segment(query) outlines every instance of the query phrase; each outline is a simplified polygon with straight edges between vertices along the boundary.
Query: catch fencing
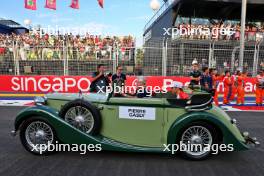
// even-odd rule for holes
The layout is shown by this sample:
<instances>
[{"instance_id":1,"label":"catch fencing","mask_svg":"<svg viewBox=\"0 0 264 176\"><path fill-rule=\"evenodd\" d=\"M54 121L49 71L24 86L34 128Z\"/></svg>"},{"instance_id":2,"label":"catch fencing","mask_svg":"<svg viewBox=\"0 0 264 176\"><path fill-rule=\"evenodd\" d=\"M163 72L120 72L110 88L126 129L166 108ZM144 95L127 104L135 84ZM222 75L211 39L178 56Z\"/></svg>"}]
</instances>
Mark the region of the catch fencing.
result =
<instances>
[{"instance_id":1,"label":"catch fencing","mask_svg":"<svg viewBox=\"0 0 264 176\"><path fill-rule=\"evenodd\" d=\"M190 74L192 62L195 60L197 60L201 68L206 66L212 68L216 68L220 74L227 70L234 72L239 68L239 57L240 45L239 41L235 41L229 40L230 41L202 40L178 39L173 40L169 39L152 39L146 42L144 52L144 75L148 76L149 75L177 76L185 76ZM243 68L244 71L248 71L249 75L255 76L260 68L264 66L264 44L261 42L246 42L245 45Z\"/></svg>"},{"instance_id":2,"label":"catch fencing","mask_svg":"<svg viewBox=\"0 0 264 176\"><path fill-rule=\"evenodd\" d=\"M107 50L107 49L102 48L99 50L91 47L89 48L79 48L65 45L61 46L52 47L48 46L20 46L15 44L11 47L0 47L0 48L4 49L4 52L0 53L0 74L5 75L59 75L57 76L66 75L73 75L71 76L80 75L89 75L94 72L99 64L103 64L106 68L106 72L113 73L118 65L126 68L126 71L132 74L134 73L135 63L135 48L125 48L119 49L112 48Z\"/></svg>"},{"instance_id":3,"label":"catch fencing","mask_svg":"<svg viewBox=\"0 0 264 176\"><path fill-rule=\"evenodd\" d=\"M189 40L180 39L176 40L164 39L152 39L146 42L145 48L144 61L144 75L152 75L175 76L185 76L190 74L192 62L195 60L197 60L201 68L206 66L212 68L216 68L220 74L227 70L234 72L239 68L239 53L240 49L239 45L239 41L231 41L200 40ZM245 45L244 59L243 66L243 70L248 71L250 75L256 75L259 69L264 66L264 45L261 40L261 42L247 42Z\"/></svg>"},{"instance_id":4,"label":"catch fencing","mask_svg":"<svg viewBox=\"0 0 264 176\"><path fill-rule=\"evenodd\" d=\"M90 46L81 48L65 45L53 47L41 46L21 46L14 43L13 46L6 47L0 46L3 49L0 53L0 74L5 75L68 75L72 76L81 75L89 75L96 70L97 64L103 64L108 72L114 73L118 65L122 66L128 75L161 76L188 76L191 70L191 65L194 60L198 61L201 67L207 66L216 69L221 73L226 70L237 71L239 60L239 41L194 40L186 39L167 39L155 38L148 41L140 48L123 48L113 47L97 48L96 46L90 47ZM261 42L246 42L245 47L244 62L243 66L244 70L248 71L250 75L256 75L260 67L264 65L264 44Z\"/></svg>"}]
</instances>

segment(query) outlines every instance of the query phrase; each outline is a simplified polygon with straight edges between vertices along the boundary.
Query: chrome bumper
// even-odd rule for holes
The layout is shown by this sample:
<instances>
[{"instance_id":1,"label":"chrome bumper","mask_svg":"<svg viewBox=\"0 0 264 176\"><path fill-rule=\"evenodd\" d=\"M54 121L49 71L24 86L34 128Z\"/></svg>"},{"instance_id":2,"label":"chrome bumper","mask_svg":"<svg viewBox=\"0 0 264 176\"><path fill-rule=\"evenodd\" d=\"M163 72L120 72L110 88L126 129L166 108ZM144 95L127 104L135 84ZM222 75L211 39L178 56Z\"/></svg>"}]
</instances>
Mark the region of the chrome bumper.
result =
<instances>
[{"instance_id":1,"label":"chrome bumper","mask_svg":"<svg viewBox=\"0 0 264 176\"><path fill-rule=\"evenodd\" d=\"M260 146L260 142L258 141L256 137L250 137L248 132L243 132L242 134L246 142L246 144L250 145L254 145L252 146L256 147Z\"/></svg>"}]
</instances>

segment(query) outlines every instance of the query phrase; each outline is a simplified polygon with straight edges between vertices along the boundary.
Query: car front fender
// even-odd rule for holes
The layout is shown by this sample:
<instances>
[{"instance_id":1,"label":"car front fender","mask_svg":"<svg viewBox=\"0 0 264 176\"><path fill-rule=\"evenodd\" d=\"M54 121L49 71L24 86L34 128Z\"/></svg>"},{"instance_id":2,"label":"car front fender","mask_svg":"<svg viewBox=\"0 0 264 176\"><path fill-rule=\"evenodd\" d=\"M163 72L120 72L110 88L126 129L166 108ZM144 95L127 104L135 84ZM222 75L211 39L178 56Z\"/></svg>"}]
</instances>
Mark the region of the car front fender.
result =
<instances>
[{"instance_id":1,"label":"car front fender","mask_svg":"<svg viewBox=\"0 0 264 176\"><path fill-rule=\"evenodd\" d=\"M22 123L26 120L30 118L35 117L41 118L49 122L50 122L49 119L50 117L54 117L58 116L58 112L56 110L49 108L45 107L47 106L38 105L36 106L27 108L20 112L16 117L14 125L15 127L15 131L18 131Z\"/></svg>"},{"instance_id":2,"label":"car front fender","mask_svg":"<svg viewBox=\"0 0 264 176\"><path fill-rule=\"evenodd\" d=\"M182 129L192 122L206 122L212 124L221 130L221 132L223 136L223 143L227 145L232 143L235 151L242 150L247 150L248 148L244 139L236 125L232 124L228 118L219 117L207 112L192 112L183 115L176 120L169 129L167 141L168 144L174 144L179 136L178 136Z\"/></svg>"}]
</instances>

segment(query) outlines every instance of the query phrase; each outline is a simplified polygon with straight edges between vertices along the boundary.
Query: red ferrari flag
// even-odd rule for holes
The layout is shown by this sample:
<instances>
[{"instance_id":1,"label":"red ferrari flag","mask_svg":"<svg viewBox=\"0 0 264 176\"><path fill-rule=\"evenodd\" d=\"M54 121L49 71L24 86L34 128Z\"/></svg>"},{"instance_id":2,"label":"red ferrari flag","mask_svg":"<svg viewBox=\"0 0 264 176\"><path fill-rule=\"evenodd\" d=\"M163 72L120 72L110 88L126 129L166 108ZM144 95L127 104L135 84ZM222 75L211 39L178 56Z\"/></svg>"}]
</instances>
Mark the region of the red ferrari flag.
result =
<instances>
[{"instance_id":1,"label":"red ferrari flag","mask_svg":"<svg viewBox=\"0 0 264 176\"><path fill-rule=\"evenodd\" d=\"M71 8L75 9L79 9L79 0L72 0L72 2L70 6Z\"/></svg>"},{"instance_id":2,"label":"red ferrari flag","mask_svg":"<svg viewBox=\"0 0 264 176\"><path fill-rule=\"evenodd\" d=\"M36 0L25 0L25 7L26 9L35 10L37 9L36 2Z\"/></svg>"},{"instance_id":3,"label":"red ferrari flag","mask_svg":"<svg viewBox=\"0 0 264 176\"><path fill-rule=\"evenodd\" d=\"M56 10L56 0L46 0L46 4L45 8L47 8L51 9Z\"/></svg>"},{"instance_id":4,"label":"red ferrari flag","mask_svg":"<svg viewBox=\"0 0 264 176\"><path fill-rule=\"evenodd\" d=\"M104 0L98 0L98 2L101 8L104 8Z\"/></svg>"}]
</instances>

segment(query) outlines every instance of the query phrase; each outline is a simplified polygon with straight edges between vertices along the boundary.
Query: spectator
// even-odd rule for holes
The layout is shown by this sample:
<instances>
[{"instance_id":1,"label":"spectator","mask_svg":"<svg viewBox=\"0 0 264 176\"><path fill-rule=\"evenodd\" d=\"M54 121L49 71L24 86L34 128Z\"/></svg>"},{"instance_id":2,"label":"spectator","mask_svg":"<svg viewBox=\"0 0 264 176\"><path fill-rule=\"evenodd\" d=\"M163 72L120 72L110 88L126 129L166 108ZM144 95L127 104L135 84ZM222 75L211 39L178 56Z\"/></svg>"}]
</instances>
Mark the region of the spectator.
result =
<instances>
[{"instance_id":1,"label":"spectator","mask_svg":"<svg viewBox=\"0 0 264 176\"><path fill-rule=\"evenodd\" d=\"M68 59L85 59L89 60L94 59L111 59L110 54L113 48L125 48L125 51L127 51L134 47L134 40L132 36L118 37L115 36L111 37L94 36L87 34L83 37L79 36L73 36L72 34L66 35L62 35L52 36L47 34L43 35L36 33L30 32L32 33L20 34L18 35L14 34L8 35L0 34L0 47L7 47L11 48L15 44L18 48L21 60L34 59L59 59L63 58L61 50L65 43L68 48ZM119 56L126 57L128 52L124 52L124 54Z\"/></svg>"},{"instance_id":2,"label":"spectator","mask_svg":"<svg viewBox=\"0 0 264 176\"><path fill-rule=\"evenodd\" d=\"M172 87L169 93L170 98L182 99L184 100L189 98L189 95L183 91L183 84L180 82L176 82L176 81L172 83Z\"/></svg>"},{"instance_id":3,"label":"spectator","mask_svg":"<svg viewBox=\"0 0 264 176\"><path fill-rule=\"evenodd\" d=\"M116 72L117 73L113 75L112 78L112 82L114 87L118 87L119 92L124 86L125 87L126 76L123 72L122 74L123 70L122 66L117 66ZM121 93L116 93L115 91L114 96L124 96L123 93L120 92Z\"/></svg>"},{"instance_id":4,"label":"spectator","mask_svg":"<svg viewBox=\"0 0 264 176\"><path fill-rule=\"evenodd\" d=\"M202 19L205 21L203 22L197 23L197 22L189 24L190 19L185 17L185 21L180 23L180 21L176 22L176 26L175 26L178 30L187 31L192 31L187 34L179 36L178 37L185 39L193 39L204 40L208 39L215 40L238 40L240 39L240 35L241 27L238 21L227 22L220 20L222 21L213 21L206 19ZM260 38L263 38L263 27L258 27L251 24L247 24L246 26L245 33L245 39L249 41L259 41ZM230 35L226 33L221 33L221 29L225 29L225 31L230 32ZM201 31L205 31L205 29L209 29L210 33L206 32L206 33ZM192 19L192 21L197 21L195 20L197 19Z\"/></svg>"},{"instance_id":5,"label":"spectator","mask_svg":"<svg viewBox=\"0 0 264 176\"><path fill-rule=\"evenodd\" d=\"M5 48L1 47L0 48L0 55L4 55L5 51Z\"/></svg>"},{"instance_id":6,"label":"spectator","mask_svg":"<svg viewBox=\"0 0 264 176\"><path fill-rule=\"evenodd\" d=\"M203 74L201 75L200 84L202 89L208 92L212 92L213 88L213 81L211 75L209 73L209 69L208 67L204 67L203 70Z\"/></svg>"},{"instance_id":7,"label":"spectator","mask_svg":"<svg viewBox=\"0 0 264 176\"><path fill-rule=\"evenodd\" d=\"M190 82L190 88L193 88L195 86L199 85L199 84L201 77L201 72L199 70L199 66L197 60L194 60L192 64L192 70L190 74L191 81Z\"/></svg>"},{"instance_id":8,"label":"spectator","mask_svg":"<svg viewBox=\"0 0 264 176\"><path fill-rule=\"evenodd\" d=\"M138 79L137 86L137 88L135 96L138 98L144 98L151 97L152 95L152 94L148 89L147 91L146 84L146 83L144 79Z\"/></svg>"},{"instance_id":9,"label":"spectator","mask_svg":"<svg viewBox=\"0 0 264 176\"><path fill-rule=\"evenodd\" d=\"M120 82L122 83L119 85L123 84L124 85L126 80L126 76L123 72L123 67L121 66L117 66L116 72L117 73L113 75L112 78L112 82L117 82L115 83Z\"/></svg>"}]
</instances>

